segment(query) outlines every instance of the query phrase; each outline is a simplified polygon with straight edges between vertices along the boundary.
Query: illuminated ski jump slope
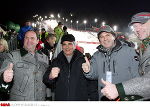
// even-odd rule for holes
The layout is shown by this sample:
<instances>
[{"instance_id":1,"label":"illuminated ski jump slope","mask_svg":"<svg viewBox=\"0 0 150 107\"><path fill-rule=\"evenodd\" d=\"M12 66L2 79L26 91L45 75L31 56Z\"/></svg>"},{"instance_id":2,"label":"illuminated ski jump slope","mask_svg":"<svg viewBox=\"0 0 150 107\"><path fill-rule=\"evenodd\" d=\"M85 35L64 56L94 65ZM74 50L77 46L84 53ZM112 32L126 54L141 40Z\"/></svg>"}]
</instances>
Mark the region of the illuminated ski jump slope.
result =
<instances>
[{"instance_id":1,"label":"illuminated ski jump slope","mask_svg":"<svg viewBox=\"0 0 150 107\"><path fill-rule=\"evenodd\" d=\"M72 29L68 29L68 33L71 34L73 34L74 35L78 46L80 46L84 48L84 53L90 53L92 56L93 54L97 49L96 48L99 44L99 42L97 38L97 33L88 31L76 31Z\"/></svg>"}]
</instances>

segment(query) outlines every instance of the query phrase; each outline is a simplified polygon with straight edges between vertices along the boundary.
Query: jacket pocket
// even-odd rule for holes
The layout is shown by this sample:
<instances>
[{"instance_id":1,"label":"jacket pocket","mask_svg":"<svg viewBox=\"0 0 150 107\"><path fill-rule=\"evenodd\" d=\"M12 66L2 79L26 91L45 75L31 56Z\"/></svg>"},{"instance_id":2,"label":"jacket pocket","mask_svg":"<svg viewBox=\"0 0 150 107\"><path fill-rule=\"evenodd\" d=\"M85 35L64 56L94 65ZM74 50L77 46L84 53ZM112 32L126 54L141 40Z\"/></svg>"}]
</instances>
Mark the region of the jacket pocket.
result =
<instances>
[{"instance_id":1,"label":"jacket pocket","mask_svg":"<svg viewBox=\"0 0 150 107\"><path fill-rule=\"evenodd\" d=\"M25 101L25 96L13 94L11 94L10 97L10 99L8 100L13 101Z\"/></svg>"},{"instance_id":2,"label":"jacket pocket","mask_svg":"<svg viewBox=\"0 0 150 107\"><path fill-rule=\"evenodd\" d=\"M25 90L28 83L29 77L27 75L23 77L19 90L22 94Z\"/></svg>"},{"instance_id":3,"label":"jacket pocket","mask_svg":"<svg viewBox=\"0 0 150 107\"><path fill-rule=\"evenodd\" d=\"M18 68L28 69L29 67L29 65L25 63L21 62L18 62L16 65L17 69Z\"/></svg>"}]
</instances>

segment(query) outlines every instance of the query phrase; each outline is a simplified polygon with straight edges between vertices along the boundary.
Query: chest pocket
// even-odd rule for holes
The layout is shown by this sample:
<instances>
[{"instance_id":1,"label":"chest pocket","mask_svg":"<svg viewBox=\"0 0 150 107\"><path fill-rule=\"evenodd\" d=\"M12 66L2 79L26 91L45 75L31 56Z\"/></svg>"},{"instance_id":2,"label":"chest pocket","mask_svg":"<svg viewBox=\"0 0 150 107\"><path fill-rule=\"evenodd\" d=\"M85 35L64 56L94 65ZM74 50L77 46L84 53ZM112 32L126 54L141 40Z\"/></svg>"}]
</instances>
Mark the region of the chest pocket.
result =
<instances>
[{"instance_id":1,"label":"chest pocket","mask_svg":"<svg viewBox=\"0 0 150 107\"><path fill-rule=\"evenodd\" d=\"M146 59L140 66L140 70L139 70L141 75L143 75L148 72L149 72L150 68L150 58Z\"/></svg>"},{"instance_id":2,"label":"chest pocket","mask_svg":"<svg viewBox=\"0 0 150 107\"><path fill-rule=\"evenodd\" d=\"M29 64L27 64L22 62L18 62L16 65L17 69L18 68L28 69L29 68Z\"/></svg>"},{"instance_id":3,"label":"chest pocket","mask_svg":"<svg viewBox=\"0 0 150 107\"><path fill-rule=\"evenodd\" d=\"M18 78L22 77L21 78L26 74L28 74L29 71L30 73L29 69L30 67L28 66L30 65L22 62L19 62L15 64L15 76Z\"/></svg>"},{"instance_id":4,"label":"chest pocket","mask_svg":"<svg viewBox=\"0 0 150 107\"><path fill-rule=\"evenodd\" d=\"M26 73L29 71L29 64L23 63L24 62L19 62L18 63L17 62L15 66L15 70L14 74L15 72L14 76L15 74L14 78L16 78L13 80L17 81L13 83L15 83L15 89L19 91L15 91L17 92L20 91L18 92L23 93L26 88L27 85L29 80L29 74Z\"/></svg>"}]
</instances>

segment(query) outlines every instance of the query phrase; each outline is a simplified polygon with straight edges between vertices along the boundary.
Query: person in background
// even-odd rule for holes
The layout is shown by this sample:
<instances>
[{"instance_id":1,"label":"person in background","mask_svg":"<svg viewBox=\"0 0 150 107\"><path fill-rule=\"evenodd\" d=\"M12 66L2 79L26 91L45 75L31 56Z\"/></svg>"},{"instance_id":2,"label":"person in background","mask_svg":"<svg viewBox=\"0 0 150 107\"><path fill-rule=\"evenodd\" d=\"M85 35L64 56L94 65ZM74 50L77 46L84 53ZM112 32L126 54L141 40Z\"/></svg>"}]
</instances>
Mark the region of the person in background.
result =
<instances>
[{"instance_id":1,"label":"person in background","mask_svg":"<svg viewBox=\"0 0 150 107\"><path fill-rule=\"evenodd\" d=\"M54 33L56 36L56 47L55 51L53 55L53 59L57 57L57 55L62 51L61 42L60 44L61 40L61 39L64 34L64 32L62 28L63 24L60 22L58 22L58 24L54 29Z\"/></svg>"},{"instance_id":2,"label":"person in background","mask_svg":"<svg viewBox=\"0 0 150 107\"><path fill-rule=\"evenodd\" d=\"M64 33L62 27L63 26L62 22L58 22L58 25L54 28L54 32L56 35L56 43L58 43L60 38L64 35Z\"/></svg>"},{"instance_id":3,"label":"person in background","mask_svg":"<svg viewBox=\"0 0 150 107\"><path fill-rule=\"evenodd\" d=\"M132 41L129 41L129 38L125 35L122 33L117 33L117 35L116 39L120 41L125 42L127 44L128 44L129 47L133 47L134 49L135 45Z\"/></svg>"},{"instance_id":4,"label":"person in background","mask_svg":"<svg viewBox=\"0 0 150 107\"><path fill-rule=\"evenodd\" d=\"M80 52L84 54L84 48L80 46L76 46L76 49L80 51Z\"/></svg>"},{"instance_id":5,"label":"person in background","mask_svg":"<svg viewBox=\"0 0 150 107\"><path fill-rule=\"evenodd\" d=\"M1 66L4 60L6 59L7 55L6 53L10 50L9 49L8 44L6 40L2 38L0 38L0 69L1 67Z\"/></svg>"},{"instance_id":6,"label":"person in background","mask_svg":"<svg viewBox=\"0 0 150 107\"><path fill-rule=\"evenodd\" d=\"M12 85L12 83L7 82L9 83L7 83L3 81L3 77L4 76L0 75L0 101L5 101L9 99L9 92ZM6 40L1 38L0 41L0 69L1 67L1 66L5 59L8 57L7 54L9 50L7 41Z\"/></svg>"},{"instance_id":7,"label":"person in background","mask_svg":"<svg viewBox=\"0 0 150 107\"><path fill-rule=\"evenodd\" d=\"M50 34L47 35L46 40L44 44L44 48L41 49L41 50L44 54L48 56L49 60L49 66L51 63L51 59L55 49L56 45L56 38L55 34L50 33Z\"/></svg>"},{"instance_id":8,"label":"person in background","mask_svg":"<svg viewBox=\"0 0 150 107\"><path fill-rule=\"evenodd\" d=\"M89 84L88 88L89 98L90 101L98 101L99 100L98 87L98 80L93 80L89 79ZM85 53L85 55L90 63L91 60L91 56L90 53Z\"/></svg>"},{"instance_id":9,"label":"person in background","mask_svg":"<svg viewBox=\"0 0 150 107\"><path fill-rule=\"evenodd\" d=\"M42 28L41 31L40 40L44 43L46 40L47 35L50 33L46 32L45 28Z\"/></svg>"},{"instance_id":10,"label":"person in background","mask_svg":"<svg viewBox=\"0 0 150 107\"><path fill-rule=\"evenodd\" d=\"M68 34L67 30L67 26L63 26L63 30L65 36L66 35Z\"/></svg>"},{"instance_id":11,"label":"person in background","mask_svg":"<svg viewBox=\"0 0 150 107\"><path fill-rule=\"evenodd\" d=\"M24 43L24 37L26 32L30 30L33 30L33 27L31 26L31 22L32 21L28 20L25 22L25 26L21 27L19 31L19 33L17 37L17 39L19 43L19 47L17 48L22 48Z\"/></svg>"},{"instance_id":12,"label":"person in background","mask_svg":"<svg viewBox=\"0 0 150 107\"><path fill-rule=\"evenodd\" d=\"M92 57L90 53L85 53L85 55L89 61L90 61Z\"/></svg>"},{"instance_id":13,"label":"person in background","mask_svg":"<svg viewBox=\"0 0 150 107\"><path fill-rule=\"evenodd\" d=\"M98 80L92 80L88 79L89 84L88 85L88 92L89 100L92 101L98 101L99 96L98 93ZM80 52L84 54L84 48L80 46L76 46L76 49L80 51ZM85 53L85 55L88 59L89 63L91 59L91 57L89 53Z\"/></svg>"}]
</instances>

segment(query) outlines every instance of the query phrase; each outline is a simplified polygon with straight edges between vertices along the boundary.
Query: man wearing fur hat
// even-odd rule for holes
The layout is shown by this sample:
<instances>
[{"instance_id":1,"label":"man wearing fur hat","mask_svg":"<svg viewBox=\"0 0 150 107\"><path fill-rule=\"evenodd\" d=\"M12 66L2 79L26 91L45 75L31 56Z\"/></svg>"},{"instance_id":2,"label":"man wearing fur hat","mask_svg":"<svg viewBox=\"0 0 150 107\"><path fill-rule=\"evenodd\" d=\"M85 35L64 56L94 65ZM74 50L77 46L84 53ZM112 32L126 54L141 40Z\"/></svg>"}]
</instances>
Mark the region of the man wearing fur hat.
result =
<instances>
[{"instance_id":1,"label":"man wearing fur hat","mask_svg":"<svg viewBox=\"0 0 150 107\"><path fill-rule=\"evenodd\" d=\"M98 50L99 51L95 52L92 58L90 64L87 59L85 64L84 62L82 65L84 72L84 73L87 78L94 79L98 79L99 91L99 100L105 101L109 101L109 99L108 99L101 94L103 93L100 93L101 89L105 86L101 83L101 80L102 78L107 81L115 84L121 82L134 78L140 75L139 74L137 70L138 70L138 66L139 62L135 59L137 56L134 49L128 46L129 45L124 42L121 42L115 39L116 38L116 34L112 28L110 26L106 25L99 28L98 37L100 44L97 48ZM119 99L114 99L117 100Z\"/></svg>"},{"instance_id":2,"label":"man wearing fur hat","mask_svg":"<svg viewBox=\"0 0 150 107\"><path fill-rule=\"evenodd\" d=\"M61 40L62 50L58 55L57 58L53 60L51 65L50 67L44 75L43 80L44 83L49 86L56 82L55 95L55 100L58 101L84 101L88 100L88 92L87 86L88 88L88 82L83 73L82 65L85 61L83 54L79 51L74 48L76 48L75 43L75 38L72 34L63 35L63 36Z\"/></svg>"},{"instance_id":3,"label":"man wearing fur hat","mask_svg":"<svg viewBox=\"0 0 150 107\"><path fill-rule=\"evenodd\" d=\"M135 14L132 18L130 23L129 24L130 27L132 25L134 29L134 32L138 38L142 41L142 45L143 45L141 50L140 51L140 63L139 72L141 75L141 77L139 77L126 81L119 83L115 85L105 81L102 81L102 82L105 86L102 90L103 95L104 95L110 99L114 99L118 97L119 96L121 100L127 100L125 101L132 100L146 100L150 99L150 63L150 12L142 12ZM136 97L132 96L135 95L136 95Z\"/></svg>"}]
</instances>

